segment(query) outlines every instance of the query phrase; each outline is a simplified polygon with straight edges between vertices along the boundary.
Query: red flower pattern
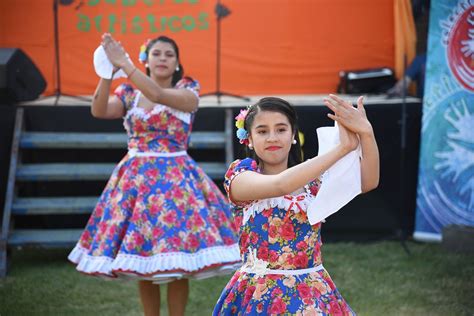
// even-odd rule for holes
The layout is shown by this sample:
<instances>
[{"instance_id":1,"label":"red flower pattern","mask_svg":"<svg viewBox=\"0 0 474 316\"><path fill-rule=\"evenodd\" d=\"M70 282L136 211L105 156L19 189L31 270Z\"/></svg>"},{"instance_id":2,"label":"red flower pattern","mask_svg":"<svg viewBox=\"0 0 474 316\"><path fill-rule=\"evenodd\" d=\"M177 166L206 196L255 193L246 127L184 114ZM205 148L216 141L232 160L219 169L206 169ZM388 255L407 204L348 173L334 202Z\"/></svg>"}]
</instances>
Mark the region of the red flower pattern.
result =
<instances>
[{"instance_id":1,"label":"red flower pattern","mask_svg":"<svg viewBox=\"0 0 474 316\"><path fill-rule=\"evenodd\" d=\"M166 157L132 156L127 154L116 166L79 241L70 258L80 267L81 260L90 260L85 265L89 270L81 272L117 277L121 269L113 270L112 266L118 256L127 260L123 265L129 274L135 274L137 279L146 274L152 275L172 269L183 270L186 277L209 267L203 264L213 253L214 257L207 265L215 267L235 265L240 259L233 246L237 244L237 230L233 220L231 210L226 198L190 156ZM195 113L183 113L159 104L149 110L136 106L138 91L129 85L125 84L116 89L115 94L122 102L127 111L123 121L128 137L128 149L140 152L150 152L163 153L186 151ZM189 258L178 266L148 271L140 270L145 266L159 266L166 260L155 262L160 255L164 257ZM188 77L178 82L175 88L192 90L197 96L199 92L199 84ZM202 266L200 269L187 272L188 266ZM224 245L228 253L219 257ZM154 264L143 265L144 260Z\"/></svg>"},{"instance_id":2,"label":"red flower pattern","mask_svg":"<svg viewBox=\"0 0 474 316\"><path fill-rule=\"evenodd\" d=\"M315 272L293 275L285 275L269 273L259 277L255 274L238 271L227 285L218 301L213 315L252 315L256 314L269 315L354 315L354 313L338 291L327 272L323 269ZM291 209L280 208L276 206L257 211L240 229L240 250L245 262L249 262L249 254L255 248L257 259L267 261L269 269L297 270L310 268L321 264L321 223L311 226L304 216L304 212L293 205ZM249 159L239 160L232 163L227 172L224 184L225 190L229 193L232 181L237 175L248 170L258 172L256 161ZM298 200L301 207L303 198L311 198L317 194L320 182L316 180L305 186L305 195L289 196L290 200ZM239 204L232 203L235 215L241 217L247 208L251 208L254 201L247 201ZM298 209L299 213L294 213Z\"/></svg>"}]
</instances>

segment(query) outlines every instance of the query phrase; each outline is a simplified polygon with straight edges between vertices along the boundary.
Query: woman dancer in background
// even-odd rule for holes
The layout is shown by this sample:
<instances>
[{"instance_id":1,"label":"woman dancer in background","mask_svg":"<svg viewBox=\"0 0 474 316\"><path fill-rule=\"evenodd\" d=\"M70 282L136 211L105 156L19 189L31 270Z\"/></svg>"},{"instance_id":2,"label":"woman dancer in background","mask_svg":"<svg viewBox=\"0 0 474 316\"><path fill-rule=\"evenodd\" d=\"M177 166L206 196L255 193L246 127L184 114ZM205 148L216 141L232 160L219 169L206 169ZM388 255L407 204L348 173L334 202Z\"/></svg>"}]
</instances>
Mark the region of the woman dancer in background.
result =
<instances>
[{"instance_id":1,"label":"woman dancer in background","mask_svg":"<svg viewBox=\"0 0 474 316\"><path fill-rule=\"evenodd\" d=\"M170 315L184 315L189 289L188 278L204 278L232 271L240 261L236 232L229 205L217 187L186 152L194 117L199 101L199 84L189 77L184 77L177 44L170 38L161 36L147 43L140 55L141 62L145 62L146 74L142 72L131 62L122 46L108 34L104 34L101 43L115 71L123 70L135 88L128 84L121 84L110 98L111 80L100 79L94 97L91 110L94 117L106 119L124 118L124 124L128 137L128 153L117 165L98 202L78 243L69 256L70 260L77 264L77 269L83 273L111 277L125 277L139 280L139 291L145 315L160 315L160 283L168 283L168 306Z\"/></svg>"}]
</instances>

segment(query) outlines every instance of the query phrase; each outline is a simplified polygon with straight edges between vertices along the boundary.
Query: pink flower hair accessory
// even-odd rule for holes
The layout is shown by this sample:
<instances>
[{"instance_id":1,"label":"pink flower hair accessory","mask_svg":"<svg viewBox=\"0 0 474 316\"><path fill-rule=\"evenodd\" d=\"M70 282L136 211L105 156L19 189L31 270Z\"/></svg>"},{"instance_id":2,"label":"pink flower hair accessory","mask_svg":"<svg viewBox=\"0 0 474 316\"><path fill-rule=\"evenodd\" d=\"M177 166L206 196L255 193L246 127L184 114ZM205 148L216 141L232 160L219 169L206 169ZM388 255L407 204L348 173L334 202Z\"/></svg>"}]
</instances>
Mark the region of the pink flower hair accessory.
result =
<instances>
[{"instance_id":1,"label":"pink flower hair accessory","mask_svg":"<svg viewBox=\"0 0 474 316\"><path fill-rule=\"evenodd\" d=\"M250 106L245 109L241 109L239 114L235 117L236 122L235 123L236 128L237 126L237 130L236 135L239 140L240 144L249 145L248 134L244 127L245 127L245 119L249 111L250 107Z\"/></svg>"}]
</instances>

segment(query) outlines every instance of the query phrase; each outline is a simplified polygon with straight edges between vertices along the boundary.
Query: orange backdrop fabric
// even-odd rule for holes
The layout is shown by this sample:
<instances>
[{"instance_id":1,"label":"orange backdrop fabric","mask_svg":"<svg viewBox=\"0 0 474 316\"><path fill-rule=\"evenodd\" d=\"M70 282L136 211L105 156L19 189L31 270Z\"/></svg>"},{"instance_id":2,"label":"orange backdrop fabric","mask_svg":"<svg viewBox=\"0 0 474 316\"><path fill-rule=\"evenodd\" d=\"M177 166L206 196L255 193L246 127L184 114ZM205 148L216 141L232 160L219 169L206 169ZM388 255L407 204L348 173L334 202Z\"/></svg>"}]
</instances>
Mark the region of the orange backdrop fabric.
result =
<instances>
[{"instance_id":1,"label":"orange backdrop fabric","mask_svg":"<svg viewBox=\"0 0 474 316\"><path fill-rule=\"evenodd\" d=\"M395 36L395 64L394 69L397 78L401 78L405 69L415 57L416 53L416 31L412 11L411 0L394 0L394 22L395 28L394 32Z\"/></svg>"},{"instance_id":2,"label":"orange backdrop fabric","mask_svg":"<svg viewBox=\"0 0 474 316\"><path fill-rule=\"evenodd\" d=\"M394 26L394 0L229 0L220 2L230 9L231 14L221 20L221 91L247 95L278 94L306 94L325 93L335 91L339 80L338 71L386 66L395 67ZM63 94L82 95L92 95L97 83L97 77L93 69L92 56L103 32L109 32L122 42L136 64L140 46L145 40L162 34L174 38L180 47L181 59L187 74L192 76L201 83L203 93L215 90L216 64L216 20L214 9L216 0L74 0L70 5L58 5L61 90ZM25 51L40 69L48 84L45 94L53 93L56 87L55 72L53 0L32 1L28 0L0 1L0 47L17 47Z\"/></svg>"}]
</instances>

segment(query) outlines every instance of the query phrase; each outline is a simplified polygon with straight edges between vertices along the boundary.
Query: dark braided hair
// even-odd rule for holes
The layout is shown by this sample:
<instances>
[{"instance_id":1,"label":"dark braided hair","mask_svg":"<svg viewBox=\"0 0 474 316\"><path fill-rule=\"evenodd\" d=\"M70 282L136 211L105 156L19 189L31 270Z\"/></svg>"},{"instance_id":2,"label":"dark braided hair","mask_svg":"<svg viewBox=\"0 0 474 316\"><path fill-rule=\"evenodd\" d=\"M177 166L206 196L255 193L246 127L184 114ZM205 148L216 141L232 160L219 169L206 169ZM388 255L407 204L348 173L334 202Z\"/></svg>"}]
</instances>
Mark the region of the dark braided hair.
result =
<instances>
[{"instance_id":1,"label":"dark braided hair","mask_svg":"<svg viewBox=\"0 0 474 316\"><path fill-rule=\"evenodd\" d=\"M255 104L250 107L244 121L244 129L249 133L256 115L261 111L278 112L286 116L292 128L292 132L295 136L296 144L292 145L289 154L287 168L292 167L302 162L301 147L299 137L297 122L297 114L293 106L288 102L280 98L274 97L266 97L261 99ZM247 156L251 157L253 159L259 164L262 162L255 152L246 147Z\"/></svg>"},{"instance_id":2,"label":"dark braided hair","mask_svg":"<svg viewBox=\"0 0 474 316\"><path fill-rule=\"evenodd\" d=\"M158 41L171 44L172 47L176 54L177 60L178 60L179 70L177 71L175 70L172 77L172 86L174 87L178 81L182 79L183 78L184 68L181 64L180 62L179 55L179 49L175 41L172 39L166 36L159 36L149 42L146 48L145 53L148 60L148 55L150 50ZM148 67L146 69L146 73L149 77L150 75L150 71Z\"/></svg>"}]
</instances>

